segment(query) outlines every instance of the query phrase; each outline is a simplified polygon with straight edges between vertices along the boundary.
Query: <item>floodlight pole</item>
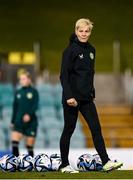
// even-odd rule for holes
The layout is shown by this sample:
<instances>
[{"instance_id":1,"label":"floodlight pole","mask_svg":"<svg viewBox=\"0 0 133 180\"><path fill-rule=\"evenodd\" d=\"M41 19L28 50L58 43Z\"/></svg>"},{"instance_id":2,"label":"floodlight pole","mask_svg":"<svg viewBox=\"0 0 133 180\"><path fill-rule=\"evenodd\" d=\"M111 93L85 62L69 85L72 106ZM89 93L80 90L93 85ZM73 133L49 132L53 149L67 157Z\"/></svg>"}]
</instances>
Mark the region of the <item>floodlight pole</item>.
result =
<instances>
[{"instance_id":1,"label":"floodlight pole","mask_svg":"<svg viewBox=\"0 0 133 180\"><path fill-rule=\"evenodd\" d=\"M34 52L36 56L35 70L36 74L39 74L40 70L40 42L34 42L33 47Z\"/></svg>"},{"instance_id":2,"label":"floodlight pole","mask_svg":"<svg viewBox=\"0 0 133 180\"><path fill-rule=\"evenodd\" d=\"M120 59L120 43L117 39L115 42L114 40L113 47L113 72L116 74L120 74L120 64L121 66L120 62L121 64Z\"/></svg>"}]
</instances>

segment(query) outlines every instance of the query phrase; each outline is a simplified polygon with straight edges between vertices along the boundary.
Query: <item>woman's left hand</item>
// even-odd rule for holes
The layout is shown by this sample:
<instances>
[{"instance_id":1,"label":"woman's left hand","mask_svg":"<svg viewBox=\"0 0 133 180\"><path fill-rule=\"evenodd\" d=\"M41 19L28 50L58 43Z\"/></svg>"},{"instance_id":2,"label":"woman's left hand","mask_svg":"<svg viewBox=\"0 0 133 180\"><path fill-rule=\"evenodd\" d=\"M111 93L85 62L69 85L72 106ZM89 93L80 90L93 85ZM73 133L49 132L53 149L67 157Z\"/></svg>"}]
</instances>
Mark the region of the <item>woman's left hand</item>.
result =
<instances>
[{"instance_id":1,"label":"woman's left hand","mask_svg":"<svg viewBox=\"0 0 133 180\"><path fill-rule=\"evenodd\" d=\"M27 114L26 113L23 117L23 121L26 123L30 121L31 117Z\"/></svg>"}]
</instances>

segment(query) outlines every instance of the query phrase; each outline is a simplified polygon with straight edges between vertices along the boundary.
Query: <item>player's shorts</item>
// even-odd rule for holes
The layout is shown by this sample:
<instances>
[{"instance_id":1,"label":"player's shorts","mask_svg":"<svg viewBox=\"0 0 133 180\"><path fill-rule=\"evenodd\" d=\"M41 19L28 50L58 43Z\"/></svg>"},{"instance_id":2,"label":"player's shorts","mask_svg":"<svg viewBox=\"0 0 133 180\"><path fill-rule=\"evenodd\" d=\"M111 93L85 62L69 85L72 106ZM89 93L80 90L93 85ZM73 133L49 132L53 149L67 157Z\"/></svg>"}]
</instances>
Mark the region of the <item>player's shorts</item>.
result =
<instances>
[{"instance_id":1,"label":"player's shorts","mask_svg":"<svg viewBox=\"0 0 133 180\"><path fill-rule=\"evenodd\" d=\"M25 136L30 137L36 137L37 133L37 129L38 125L37 120L33 120L31 121L26 123L22 122L15 122L13 129L13 131L16 131L21 133Z\"/></svg>"}]
</instances>

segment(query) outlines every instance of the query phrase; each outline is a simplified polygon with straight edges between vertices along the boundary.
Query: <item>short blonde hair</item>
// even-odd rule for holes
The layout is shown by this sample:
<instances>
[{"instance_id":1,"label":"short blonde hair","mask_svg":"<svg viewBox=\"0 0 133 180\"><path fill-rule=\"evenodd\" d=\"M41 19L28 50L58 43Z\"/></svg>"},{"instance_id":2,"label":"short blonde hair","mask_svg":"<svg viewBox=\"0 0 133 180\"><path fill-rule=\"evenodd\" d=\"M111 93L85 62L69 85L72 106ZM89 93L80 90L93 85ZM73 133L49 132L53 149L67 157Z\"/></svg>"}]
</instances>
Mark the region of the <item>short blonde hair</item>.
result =
<instances>
[{"instance_id":1,"label":"short blonde hair","mask_svg":"<svg viewBox=\"0 0 133 180\"><path fill-rule=\"evenodd\" d=\"M17 74L17 75L19 79L21 75L25 75L26 76L30 79L32 80L32 78L30 72L29 72L25 69L20 69Z\"/></svg>"},{"instance_id":2,"label":"short blonde hair","mask_svg":"<svg viewBox=\"0 0 133 180\"><path fill-rule=\"evenodd\" d=\"M79 27L82 27L87 25L88 27L89 25L89 29L92 30L93 26L93 22L92 22L87 18L82 18L78 20L77 20L75 24L75 30L78 30Z\"/></svg>"}]
</instances>

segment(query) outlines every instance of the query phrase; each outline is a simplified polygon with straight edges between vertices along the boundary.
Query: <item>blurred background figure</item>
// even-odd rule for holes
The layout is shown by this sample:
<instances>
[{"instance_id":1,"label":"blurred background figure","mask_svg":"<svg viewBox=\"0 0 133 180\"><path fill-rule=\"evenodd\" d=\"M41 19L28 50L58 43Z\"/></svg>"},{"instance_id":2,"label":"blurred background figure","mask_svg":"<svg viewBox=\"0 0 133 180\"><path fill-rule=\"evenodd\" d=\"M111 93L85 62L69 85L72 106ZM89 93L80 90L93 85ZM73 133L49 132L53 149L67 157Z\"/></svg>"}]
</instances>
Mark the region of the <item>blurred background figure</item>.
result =
<instances>
[{"instance_id":1,"label":"blurred background figure","mask_svg":"<svg viewBox=\"0 0 133 180\"><path fill-rule=\"evenodd\" d=\"M0 0L0 20L1 24L0 33L0 88L0 145L0 154L4 153L11 150L10 143L10 121L12 113L12 106L14 94L17 87L17 72L21 69L25 69L30 72L40 97L38 113L38 121L41 122L38 127L39 132L36 139L35 147L37 150L46 148L59 149L59 141L63 126L63 117L61 99L62 89L59 82L59 72L61 64L61 55L64 48L68 41L68 37L73 31L74 24L76 20L83 17L93 19L94 25L92 36L90 40L97 50L96 57L96 73L95 77L96 101L103 131L103 135L105 139L106 146L113 148L133 148L133 113L132 109L133 105L133 77L132 73L133 69L133 44L132 40L133 24L133 2L129 0L123 1L112 0L108 2L104 0L99 1L97 0L92 1L84 0L84 7L82 2L73 0L71 2L59 0L54 1L32 0ZM88 134L87 126L83 117L79 114L79 120L74 134L72 137L71 148L80 148L93 147L93 143L91 139L91 134ZM26 147L21 141L20 146L20 150Z\"/></svg>"},{"instance_id":2,"label":"blurred background figure","mask_svg":"<svg viewBox=\"0 0 133 180\"><path fill-rule=\"evenodd\" d=\"M21 87L16 91L13 104L13 110L11 124L12 132L11 136L12 144L12 152L17 158L19 155L19 143L24 136L26 143L25 144L29 155L33 157L34 155L33 149L34 147L36 134L37 134L38 121L37 120L36 112L38 108L38 102L39 98L37 90L32 86L32 81L30 73L26 71L24 71L19 74L19 82Z\"/></svg>"}]
</instances>

